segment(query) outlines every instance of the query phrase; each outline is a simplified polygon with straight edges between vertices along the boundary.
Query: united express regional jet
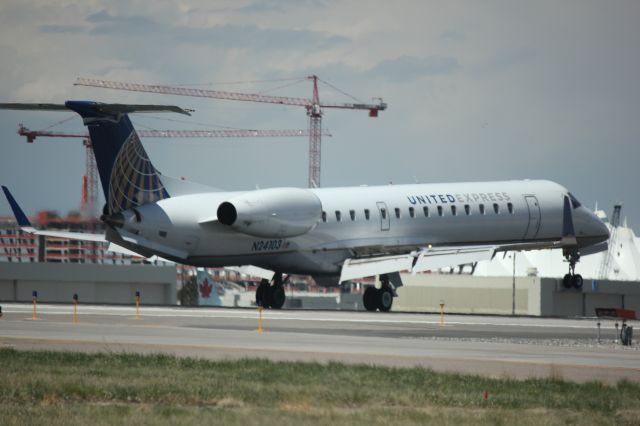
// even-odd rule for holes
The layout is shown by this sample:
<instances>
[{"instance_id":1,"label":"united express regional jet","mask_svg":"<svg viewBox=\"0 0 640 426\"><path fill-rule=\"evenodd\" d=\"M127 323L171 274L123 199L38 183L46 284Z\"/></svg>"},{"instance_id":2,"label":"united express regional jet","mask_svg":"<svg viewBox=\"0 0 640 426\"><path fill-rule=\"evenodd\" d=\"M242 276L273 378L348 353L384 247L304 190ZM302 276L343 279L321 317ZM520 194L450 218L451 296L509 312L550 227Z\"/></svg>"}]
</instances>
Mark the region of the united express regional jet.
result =
<instances>
[{"instance_id":1,"label":"united express regional jet","mask_svg":"<svg viewBox=\"0 0 640 426\"><path fill-rule=\"evenodd\" d=\"M402 286L399 271L419 272L487 260L500 251L562 248L569 265L564 281L566 286L582 287L582 277L574 272L580 256L606 250L609 233L605 224L586 208L564 187L554 182L538 180L399 185L306 189L287 187L235 192L226 192L162 175L152 165L127 114L135 112L164 111L189 113L173 106L107 104L85 101L68 101L64 104L2 104L0 108L54 110L69 109L78 113L89 130L106 201L101 219L106 224L106 233L101 235L35 230L7 188L3 190L22 230L35 234L84 240L110 242L113 248L121 247L145 257L156 255L174 262L201 267L251 265L265 277L256 292L256 303L265 307L280 309L285 301L284 283L288 274L310 274L320 285L333 285L360 277L380 276L381 288L366 288L362 302L367 310L390 311L397 286Z\"/></svg>"}]
</instances>

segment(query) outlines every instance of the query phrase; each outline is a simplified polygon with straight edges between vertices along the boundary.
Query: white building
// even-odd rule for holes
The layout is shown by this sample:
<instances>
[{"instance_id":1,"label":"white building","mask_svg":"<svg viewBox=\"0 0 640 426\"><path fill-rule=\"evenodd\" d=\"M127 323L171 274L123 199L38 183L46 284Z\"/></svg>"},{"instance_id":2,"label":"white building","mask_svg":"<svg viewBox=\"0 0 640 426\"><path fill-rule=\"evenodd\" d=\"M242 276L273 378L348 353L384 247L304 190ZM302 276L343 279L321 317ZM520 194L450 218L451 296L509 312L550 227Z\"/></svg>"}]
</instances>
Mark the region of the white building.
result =
<instances>
[{"instance_id":1,"label":"white building","mask_svg":"<svg viewBox=\"0 0 640 426\"><path fill-rule=\"evenodd\" d=\"M581 257L580 261L576 268L576 272L582 275L585 280L640 281L640 239L635 234L633 230L627 226L626 219L619 227L612 227L603 211L596 211L596 214L606 222L612 236L610 240L610 250L595 254ZM544 250L520 252L515 252L515 277L534 276L549 278L562 278L568 271L568 264L562 256L562 249L556 250ZM495 277L512 276L514 270L513 259L514 251L504 253L498 253L494 259L478 263L473 274L477 276L491 276ZM606 256L611 256L607 267L603 267L608 263L604 261Z\"/></svg>"}]
</instances>

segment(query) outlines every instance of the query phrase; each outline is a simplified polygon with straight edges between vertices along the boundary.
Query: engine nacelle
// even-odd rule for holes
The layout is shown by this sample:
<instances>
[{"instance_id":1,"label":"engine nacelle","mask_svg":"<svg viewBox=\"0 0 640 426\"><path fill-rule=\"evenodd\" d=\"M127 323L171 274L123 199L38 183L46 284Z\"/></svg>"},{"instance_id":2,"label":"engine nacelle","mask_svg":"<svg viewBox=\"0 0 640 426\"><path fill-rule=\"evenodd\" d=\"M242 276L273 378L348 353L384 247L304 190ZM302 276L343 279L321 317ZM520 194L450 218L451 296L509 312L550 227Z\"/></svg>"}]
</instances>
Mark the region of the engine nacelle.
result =
<instances>
[{"instance_id":1,"label":"engine nacelle","mask_svg":"<svg viewBox=\"0 0 640 426\"><path fill-rule=\"evenodd\" d=\"M312 230L321 219L322 206L318 197L310 191L298 188L274 188L249 192L224 202L219 207L217 211L218 221L238 231L252 236L268 238L283 238L299 236Z\"/></svg>"}]
</instances>

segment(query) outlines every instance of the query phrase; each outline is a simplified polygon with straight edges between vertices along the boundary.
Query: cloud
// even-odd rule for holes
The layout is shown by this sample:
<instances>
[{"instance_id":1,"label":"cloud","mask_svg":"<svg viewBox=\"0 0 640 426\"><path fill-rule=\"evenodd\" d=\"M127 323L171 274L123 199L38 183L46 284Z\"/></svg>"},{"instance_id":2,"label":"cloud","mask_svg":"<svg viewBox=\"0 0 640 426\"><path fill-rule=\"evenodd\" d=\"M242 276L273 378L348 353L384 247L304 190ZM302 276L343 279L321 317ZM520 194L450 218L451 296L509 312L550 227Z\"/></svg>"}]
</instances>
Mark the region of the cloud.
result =
<instances>
[{"instance_id":1,"label":"cloud","mask_svg":"<svg viewBox=\"0 0 640 426\"><path fill-rule=\"evenodd\" d=\"M348 37L333 35L322 32L296 29L262 28L255 25L237 25L231 24L206 27L195 27L180 25L163 24L143 16L114 16L103 10L87 17L86 21L94 25L90 34L108 36L127 36L131 37L142 36L150 39L157 43L165 41L197 45L216 46L228 48L242 48L251 47L255 49L267 48L277 50L312 48L322 49L349 42Z\"/></svg>"},{"instance_id":2,"label":"cloud","mask_svg":"<svg viewBox=\"0 0 640 426\"><path fill-rule=\"evenodd\" d=\"M87 29L85 27L77 25L61 25L51 24L49 25L42 25L38 27L38 30L43 33L50 33L69 34L73 34L84 33Z\"/></svg>"},{"instance_id":3,"label":"cloud","mask_svg":"<svg viewBox=\"0 0 640 426\"><path fill-rule=\"evenodd\" d=\"M368 74L372 76L381 77L394 82L410 82L426 76L445 75L451 74L457 71L461 67L456 59L452 57L434 55L422 58L413 56L401 56L395 59L385 60L381 62L371 69Z\"/></svg>"},{"instance_id":4,"label":"cloud","mask_svg":"<svg viewBox=\"0 0 640 426\"><path fill-rule=\"evenodd\" d=\"M461 42L466 40L468 38L464 34L454 30L447 30L443 32L442 32L440 36L440 38L444 40L448 40L456 42Z\"/></svg>"}]
</instances>

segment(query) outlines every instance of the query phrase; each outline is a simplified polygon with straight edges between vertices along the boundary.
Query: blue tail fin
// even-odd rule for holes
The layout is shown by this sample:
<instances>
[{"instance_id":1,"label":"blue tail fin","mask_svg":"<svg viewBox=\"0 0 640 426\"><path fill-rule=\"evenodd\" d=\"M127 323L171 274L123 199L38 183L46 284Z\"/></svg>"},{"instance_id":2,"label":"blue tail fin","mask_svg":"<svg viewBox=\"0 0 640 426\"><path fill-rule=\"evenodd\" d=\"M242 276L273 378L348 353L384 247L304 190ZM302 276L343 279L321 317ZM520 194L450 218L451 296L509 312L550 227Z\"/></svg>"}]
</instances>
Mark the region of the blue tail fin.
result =
<instances>
[{"instance_id":1,"label":"blue tail fin","mask_svg":"<svg viewBox=\"0 0 640 426\"><path fill-rule=\"evenodd\" d=\"M169 194L165 188L160 178L160 174L151 163L127 114L110 110L102 110L99 103L87 101L67 101L65 106L81 115L89 131L93 148L106 201L106 209L105 214L109 215L141 205L155 202L162 199L169 198Z\"/></svg>"}]
</instances>

